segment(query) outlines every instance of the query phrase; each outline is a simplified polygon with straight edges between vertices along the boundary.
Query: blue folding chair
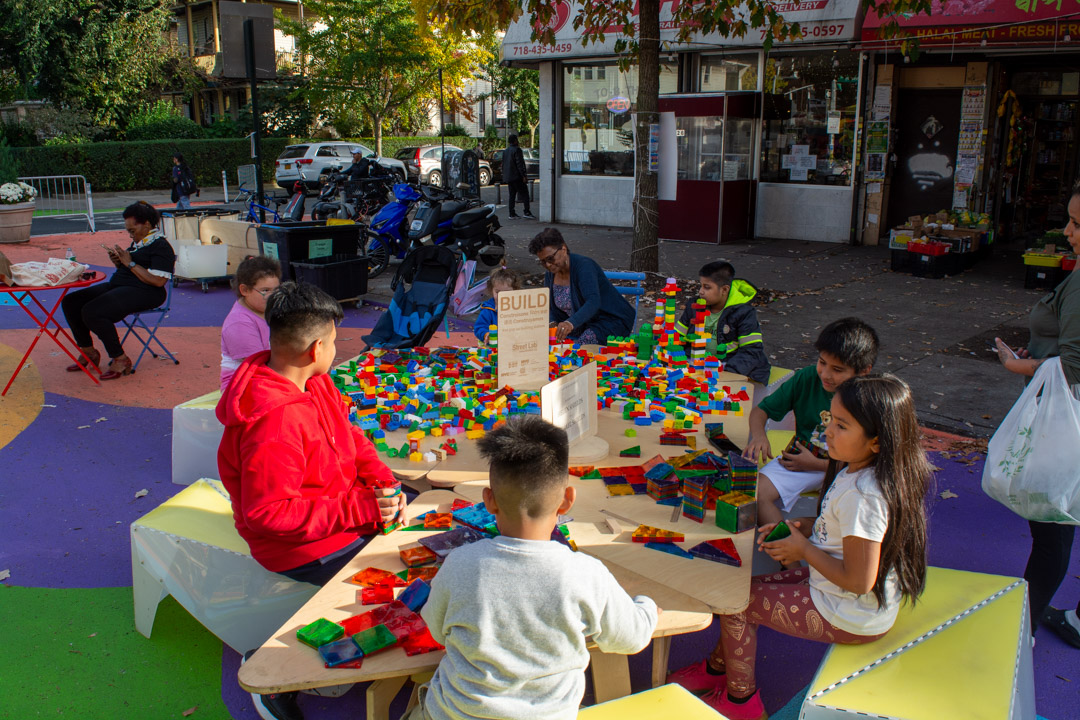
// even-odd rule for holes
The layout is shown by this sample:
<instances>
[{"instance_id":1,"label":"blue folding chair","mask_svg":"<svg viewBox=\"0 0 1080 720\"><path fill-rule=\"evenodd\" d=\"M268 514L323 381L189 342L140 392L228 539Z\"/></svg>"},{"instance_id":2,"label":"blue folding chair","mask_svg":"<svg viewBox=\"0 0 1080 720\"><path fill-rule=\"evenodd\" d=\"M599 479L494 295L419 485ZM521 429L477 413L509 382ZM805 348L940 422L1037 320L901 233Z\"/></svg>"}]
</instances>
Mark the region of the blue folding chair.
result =
<instances>
[{"instance_id":1,"label":"blue folding chair","mask_svg":"<svg viewBox=\"0 0 1080 720\"><path fill-rule=\"evenodd\" d=\"M632 286L624 285L613 285L620 294L635 297L634 305L635 313L637 312L639 299L644 293L643 283L646 277L645 273L637 272L631 272L605 271L605 276L610 280L633 281L637 284Z\"/></svg>"},{"instance_id":2,"label":"blue folding chair","mask_svg":"<svg viewBox=\"0 0 1080 720\"><path fill-rule=\"evenodd\" d=\"M123 322L127 329L121 341L122 346L131 334L144 346L133 365L132 372L136 370L144 354L149 351L152 356L156 358L160 356L151 348L151 342L156 342L163 354L168 356L175 364L179 364L179 362L156 335L164 318L170 310L172 283L171 281L165 284L167 294L165 302L157 308L134 313L129 317L124 317ZM152 316L157 315L152 327L143 320L144 316ZM140 328L147 333L145 338L136 330Z\"/></svg>"}]
</instances>

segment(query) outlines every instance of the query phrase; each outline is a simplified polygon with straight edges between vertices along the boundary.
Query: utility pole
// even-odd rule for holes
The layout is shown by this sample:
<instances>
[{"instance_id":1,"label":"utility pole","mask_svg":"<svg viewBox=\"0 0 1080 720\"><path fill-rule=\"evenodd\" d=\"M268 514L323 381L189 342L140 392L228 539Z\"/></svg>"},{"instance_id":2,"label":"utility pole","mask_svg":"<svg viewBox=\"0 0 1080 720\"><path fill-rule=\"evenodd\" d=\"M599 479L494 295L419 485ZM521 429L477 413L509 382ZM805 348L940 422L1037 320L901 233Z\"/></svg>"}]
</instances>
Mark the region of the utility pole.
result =
<instances>
[{"instance_id":1,"label":"utility pole","mask_svg":"<svg viewBox=\"0 0 1080 720\"><path fill-rule=\"evenodd\" d=\"M254 34L254 21L249 18L244 20L244 37L247 71L250 84L251 102L253 123L252 144L254 163L256 167L256 189L258 200L257 204L261 206L265 203L262 167L261 160L261 147L260 118L258 106ZM260 207L259 211L260 223L265 223L265 211Z\"/></svg>"}]
</instances>

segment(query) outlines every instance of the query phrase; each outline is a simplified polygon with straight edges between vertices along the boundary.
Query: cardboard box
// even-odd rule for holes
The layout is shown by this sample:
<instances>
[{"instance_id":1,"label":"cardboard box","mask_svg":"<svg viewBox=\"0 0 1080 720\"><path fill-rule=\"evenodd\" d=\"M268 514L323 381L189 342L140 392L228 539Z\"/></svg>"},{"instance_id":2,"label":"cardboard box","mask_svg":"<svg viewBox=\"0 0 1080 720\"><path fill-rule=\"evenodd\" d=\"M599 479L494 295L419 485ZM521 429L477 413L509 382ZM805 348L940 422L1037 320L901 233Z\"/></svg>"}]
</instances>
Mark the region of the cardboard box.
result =
<instances>
[{"instance_id":1,"label":"cardboard box","mask_svg":"<svg viewBox=\"0 0 1080 720\"><path fill-rule=\"evenodd\" d=\"M203 245L227 245L227 275L235 274L237 266L247 257L259 254L257 236L254 224L237 220L222 220L214 218L205 218L200 225L200 239Z\"/></svg>"},{"instance_id":2,"label":"cardboard box","mask_svg":"<svg viewBox=\"0 0 1080 720\"><path fill-rule=\"evenodd\" d=\"M914 229L900 228L890 230L889 243L889 248L895 250L902 250L907 248L907 244L915 237L915 233Z\"/></svg>"}]
</instances>

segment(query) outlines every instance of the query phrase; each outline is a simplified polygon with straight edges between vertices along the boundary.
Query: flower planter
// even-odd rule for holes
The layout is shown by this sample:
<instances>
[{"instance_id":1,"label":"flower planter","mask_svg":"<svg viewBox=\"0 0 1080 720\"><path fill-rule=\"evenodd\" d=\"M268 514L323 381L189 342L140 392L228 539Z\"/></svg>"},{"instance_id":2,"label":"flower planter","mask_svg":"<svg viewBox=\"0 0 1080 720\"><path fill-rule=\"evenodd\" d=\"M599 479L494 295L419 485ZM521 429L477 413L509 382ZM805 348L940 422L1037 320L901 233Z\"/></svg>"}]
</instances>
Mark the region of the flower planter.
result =
<instances>
[{"instance_id":1,"label":"flower planter","mask_svg":"<svg viewBox=\"0 0 1080 720\"><path fill-rule=\"evenodd\" d=\"M32 220L35 203L30 202L11 204L0 204L0 244L23 243L30 241Z\"/></svg>"}]
</instances>

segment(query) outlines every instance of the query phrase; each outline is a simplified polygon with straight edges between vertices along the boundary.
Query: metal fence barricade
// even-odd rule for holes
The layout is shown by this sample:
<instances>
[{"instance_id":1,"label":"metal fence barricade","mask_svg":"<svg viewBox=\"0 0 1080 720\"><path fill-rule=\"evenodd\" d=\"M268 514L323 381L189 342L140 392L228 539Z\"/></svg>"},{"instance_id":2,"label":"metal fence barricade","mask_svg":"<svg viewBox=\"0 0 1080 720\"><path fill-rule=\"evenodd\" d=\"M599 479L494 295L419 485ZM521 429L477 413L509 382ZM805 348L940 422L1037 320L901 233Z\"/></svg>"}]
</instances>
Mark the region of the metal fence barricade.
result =
<instances>
[{"instance_id":1,"label":"metal fence barricade","mask_svg":"<svg viewBox=\"0 0 1080 720\"><path fill-rule=\"evenodd\" d=\"M35 216L62 217L85 217L91 232L96 232L91 187L83 175L63 175L59 176L37 176L21 177L17 179L34 187L38 194L35 207Z\"/></svg>"}]
</instances>

